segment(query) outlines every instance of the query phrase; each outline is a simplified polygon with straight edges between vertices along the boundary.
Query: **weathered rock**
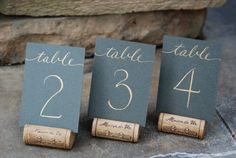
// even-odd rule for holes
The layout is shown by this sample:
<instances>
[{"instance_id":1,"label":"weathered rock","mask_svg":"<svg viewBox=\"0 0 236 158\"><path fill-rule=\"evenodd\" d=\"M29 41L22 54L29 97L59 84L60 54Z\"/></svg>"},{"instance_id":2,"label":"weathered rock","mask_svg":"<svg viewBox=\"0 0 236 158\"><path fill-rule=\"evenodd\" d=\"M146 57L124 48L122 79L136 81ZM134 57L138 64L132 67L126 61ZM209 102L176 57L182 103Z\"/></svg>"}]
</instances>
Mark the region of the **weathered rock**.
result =
<instances>
[{"instance_id":1,"label":"weathered rock","mask_svg":"<svg viewBox=\"0 0 236 158\"><path fill-rule=\"evenodd\" d=\"M94 0L78 0L80 1L70 0L53 1L45 0L36 1L26 0L1 0L0 8L0 12L7 15L18 15L41 16L50 16L71 15L69 16L76 15L90 15L113 14L120 14L138 12L143 12L161 10L193 10L206 8L211 7L218 7L224 4L226 0L165 0L131 0L127 3L126 1L122 0L115 0L117 1L112 0L108 1L100 0L92 1Z\"/></svg>"},{"instance_id":2,"label":"weathered rock","mask_svg":"<svg viewBox=\"0 0 236 158\"><path fill-rule=\"evenodd\" d=\"M19 18L2 16L0 23L0 65L22 63L24 60L25 46L27 42L39 42L77 46L85 47L87 52L86 57L91 56L92 49L94 48L96 36L104 36L119 39L138 41L159 45L161 44L163 35L168 34L195 38L199 35L203 26L206 15L206 9L192 11L188 10L184 11L162 11L116 15L89 16L77 17L32 18L26 17Z\"/></svg>"}]
</instances>

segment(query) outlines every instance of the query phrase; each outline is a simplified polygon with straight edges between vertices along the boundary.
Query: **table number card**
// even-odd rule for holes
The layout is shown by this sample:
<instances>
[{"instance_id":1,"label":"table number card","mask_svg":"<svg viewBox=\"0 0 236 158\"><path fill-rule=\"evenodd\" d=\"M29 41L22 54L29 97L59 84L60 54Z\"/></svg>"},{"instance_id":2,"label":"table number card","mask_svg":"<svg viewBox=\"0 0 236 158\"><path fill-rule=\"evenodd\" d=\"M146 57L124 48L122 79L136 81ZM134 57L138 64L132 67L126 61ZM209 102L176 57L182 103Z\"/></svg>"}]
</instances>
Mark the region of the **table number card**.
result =
<instances>
[{"instance_id":1,"label":"table number card","mask_svg":"<svg viewBox=\"0 0 236 158\"><path fill-rule=\"evenodd\" d=\"M148 103L149 91L154 60L155 52L155 46L146 44L124 41L106 38L96 38L95 58L93 68L93 73L90 97L89 108L89 117L95 117L109 119L119 121L123 121L135 123L145 126Z\"/></svg>"},{"instance_id":2,"label":"table number card","mask_svg":"<svg viewBox=\"0 0 236 158\"><path fill-rule=\"evenodd\" d=\"M212 120L213 115L215 111L216 98L217 90L217 82L221 58L221 49L220 45L205 41L196 40L178 37L166 36L165 35L163 43L163 51L162 56L160 78L158 95L157 104L157 112L159 113L163 112L207 120L208 121Z\"/></svg>"},{"instance_id":3,"label":"table number card","mask_svg":"<svg viewBox=\"0 0 236 158\"><path fill-rule=\"evenodd\" d=\"M80 104L82 85L84 60L85 52L84 48L73 47L43 44L33 43L27 43L26 52L24 82L24 88L20 116L20 126L24 126L26 124L32 124L53 127L69 129L76 133L78 132L79 117L80 111Z\"/></svg>"}]
</instances>

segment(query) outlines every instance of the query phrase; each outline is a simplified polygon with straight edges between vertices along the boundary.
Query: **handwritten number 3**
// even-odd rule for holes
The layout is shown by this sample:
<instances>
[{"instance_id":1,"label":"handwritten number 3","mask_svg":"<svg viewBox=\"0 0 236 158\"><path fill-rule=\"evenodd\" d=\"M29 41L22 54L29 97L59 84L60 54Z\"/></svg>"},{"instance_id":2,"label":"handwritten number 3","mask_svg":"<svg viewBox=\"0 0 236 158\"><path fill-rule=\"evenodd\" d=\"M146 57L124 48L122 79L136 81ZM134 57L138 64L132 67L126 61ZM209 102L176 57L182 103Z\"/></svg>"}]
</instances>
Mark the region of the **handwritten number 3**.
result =
<instances>
[{"instance_id":1,"label":"handwritten number 3","mask_svg":"<svg viewBox=\"0 0 236 158\"><path fill-rule=\"evenodd\" d=\"M115 77L118 72L124 72L125 74L125 78L117 83L115 86L117 88L121 86L125 87L128 91L129 95L129 99L127 105L123 106L119 106L122 107L124 108L115 108L118 106L114 107L112 104L110 100L108 100L108 103L109 107L113 109L114 110L123 110L129 107L130 104L132 100L132 91L130 87L126 84L124 82L128 79L128 75L129 75L127 71L123 69L119 69L114 72L114 75Z\"/></svg>"},{"instance_id":2,"label":"handwritten number 3","mask_svg":"<svg viewBox=\"0 0 236 158\"><path fill-rule=\"evenodd\" d=\"M45 77L44 81L44 85L46 83L47 79L51 78L55 78L59 80L60 84L60 89L53 94L46 102L42 108L40 113L40 117L49 118L51 118L58 119L62 117L62 115L54 116L47 115L43 114L45 109L50 101L58 94L63 90L63 80L57 75L50 75L46 77Z\"/></svg>"}]
</instances>

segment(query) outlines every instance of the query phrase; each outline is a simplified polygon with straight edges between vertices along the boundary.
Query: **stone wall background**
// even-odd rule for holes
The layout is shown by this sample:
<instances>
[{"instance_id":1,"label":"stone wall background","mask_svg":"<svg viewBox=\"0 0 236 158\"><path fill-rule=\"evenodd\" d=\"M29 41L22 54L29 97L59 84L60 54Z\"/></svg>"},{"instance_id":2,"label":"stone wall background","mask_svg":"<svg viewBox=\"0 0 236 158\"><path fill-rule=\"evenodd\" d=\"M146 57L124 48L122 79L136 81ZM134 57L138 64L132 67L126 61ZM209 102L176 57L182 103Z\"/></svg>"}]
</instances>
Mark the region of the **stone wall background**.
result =
<instances>
[{"instance_id":1,"label":"stone wall background","mask_svg":"<svg viewBox=\"0 0 236 158\"><path fill-rule=\"evenodd\" d=\"M74 0L63 1L50 1L44 0L40 1L20 0L0 0L0 65L11 65L24 63L25 51L26 42L38 42L65 45L84 47L86 48L86 58L93 57L93 49L95 45L95 40L96 36L100 36L147 43L158 45L162 45L162 38L165 34L196 38L200 36L206 17L208 7L218 7L224 4L226 0L190 0L186 1L182 0L158 0L154 1L150 0L145 1L137 0L130 0L128 3L122 0L114 1L106 1L98 0L94 1L88 0L72 1Z\"/></svg>"}]
</instances>

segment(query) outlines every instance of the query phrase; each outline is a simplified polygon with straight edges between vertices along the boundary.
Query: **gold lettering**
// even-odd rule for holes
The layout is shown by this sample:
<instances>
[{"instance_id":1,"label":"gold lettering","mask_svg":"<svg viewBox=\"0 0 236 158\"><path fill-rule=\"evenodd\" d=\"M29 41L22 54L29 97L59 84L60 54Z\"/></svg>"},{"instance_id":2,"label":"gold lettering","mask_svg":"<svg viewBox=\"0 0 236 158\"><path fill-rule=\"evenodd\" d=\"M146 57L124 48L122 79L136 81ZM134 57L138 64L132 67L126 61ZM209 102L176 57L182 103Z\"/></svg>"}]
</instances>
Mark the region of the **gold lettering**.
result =
<instances>
[{"instance_id":1,"label":"gold lettering","mask_svg":"<svg viewBox=\"0 0 236 158\"><path fill-rule=\"evenodd\" d=\"M212 58L210 57L210 53L208 51L209 47L205 47L203 50L199 50L199 46L197 45L195 45L189 50L188 51L182 43L178 45L176 45L174 49L170 51L163 51L163 53L170 54L174 54L176 56L188 57L189 58L197 57L201 60L212 61L219 61L222 59L218 58Z\"/></svg>"}]
</instances>

